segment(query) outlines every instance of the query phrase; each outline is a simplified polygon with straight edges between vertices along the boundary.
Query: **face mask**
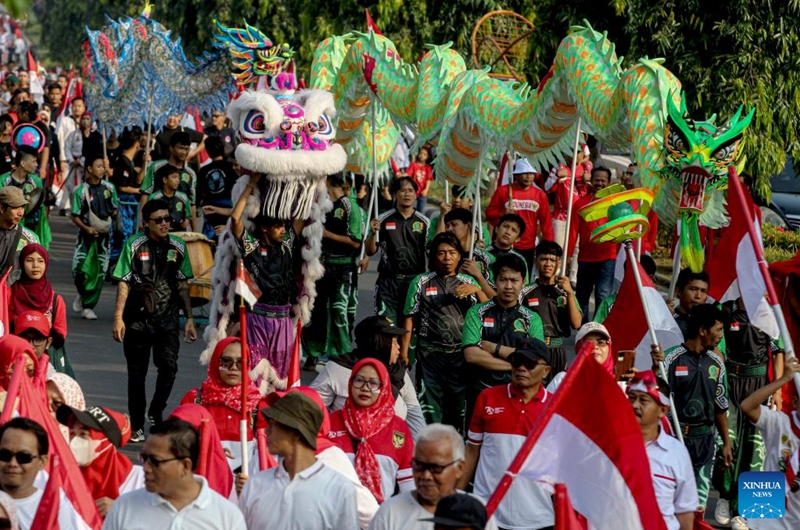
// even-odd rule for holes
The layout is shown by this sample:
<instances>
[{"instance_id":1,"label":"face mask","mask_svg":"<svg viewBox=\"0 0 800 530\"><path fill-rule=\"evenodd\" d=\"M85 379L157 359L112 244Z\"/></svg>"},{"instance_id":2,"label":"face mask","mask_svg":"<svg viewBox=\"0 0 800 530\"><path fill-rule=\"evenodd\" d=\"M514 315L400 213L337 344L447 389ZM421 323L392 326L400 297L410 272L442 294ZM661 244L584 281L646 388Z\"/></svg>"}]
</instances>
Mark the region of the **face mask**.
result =
<instances>
[{"instance_id":1,"label":"face mask","mask_svg":"<svg viewBox=\"0 0 800 530\"><path fill-rule=\"evenodd\" d=\"M80 467L88 467L99 455L97 450L102 442L101 440L95 440L79 437L74 437L69 444L71 450L77 462Z\"/></svg>"}]
</instances>

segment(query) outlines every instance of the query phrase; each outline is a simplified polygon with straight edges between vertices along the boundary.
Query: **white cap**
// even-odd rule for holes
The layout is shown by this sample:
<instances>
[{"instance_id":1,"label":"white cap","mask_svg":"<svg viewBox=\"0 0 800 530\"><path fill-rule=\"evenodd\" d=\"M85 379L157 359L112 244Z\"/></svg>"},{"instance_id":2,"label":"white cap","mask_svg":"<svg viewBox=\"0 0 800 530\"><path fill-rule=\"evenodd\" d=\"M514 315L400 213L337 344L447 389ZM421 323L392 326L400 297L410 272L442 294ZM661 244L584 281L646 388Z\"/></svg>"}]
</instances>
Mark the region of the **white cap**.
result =
<instances>
[{"instance_id":1,"label":"white cap","mask_svg":"<svg viewBox=\"0 0 800 530\"><path fill-rule=\"evenodd\" d=\"M530 163L527 158L521 158L516 161L515 166L513 172L514 175L520 174L531 173L539 173Z\"/></svg>"},{"instance_id":2,"label":"white cap","mask_svg":"<svg viewBox=\"0 0 800 530\"><path fill-rule=\"evenodd\" d=\"M586 322L578 331L575 338L576 342L581 340L587 335L591 333L597 333L605 336L607 340L611 340L610 335L606 327L602 324L595 322Z\"/></svg>"}]
</instances>

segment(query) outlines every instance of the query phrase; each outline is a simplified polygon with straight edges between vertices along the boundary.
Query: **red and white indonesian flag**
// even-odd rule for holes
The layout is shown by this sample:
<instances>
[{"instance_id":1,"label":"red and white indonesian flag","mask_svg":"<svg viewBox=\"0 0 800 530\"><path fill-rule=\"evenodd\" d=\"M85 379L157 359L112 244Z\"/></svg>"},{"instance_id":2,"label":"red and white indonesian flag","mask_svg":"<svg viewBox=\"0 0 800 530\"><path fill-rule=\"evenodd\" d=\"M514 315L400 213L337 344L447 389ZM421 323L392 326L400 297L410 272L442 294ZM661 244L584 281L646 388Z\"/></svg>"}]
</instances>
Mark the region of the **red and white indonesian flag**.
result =
<instances>
[{"instance_id":1,"label":"red and white indonesian flag","mask_svg":"<svg viewBox=\"0 0 800 530\"><path fill-rule=\"evenodd\" d=\"M608 316L603 323L611 334L614 355L621 351L636 350L635 368L646 370L652 367L650 352L652 343L631 264L626 259L624 276L615 302ZM666 350L683 342L683 335L665 301L643 269L640 263L636 261L643 287L645 301L660 345Z\"/></svg>"},{"instance_id":2,"label":"red and white indonesian flag","mask_svg":"<svg viewBox=\"0 0 800 530\"><path fill-rule=\"evenodd\" d=\"M260 290L244 267L243 260L240 260L235 287L235 294L241 296L250 307L253 307L262 294Z\"/></svg>"},{"instance_id":3,"label":"red and white indonesian flag","mask_svg":"<svg viewBox=\"0 0 800 530\"><path fill-rule=\"evenodd\" d=\"M551 490L560 482L567 487L573 508L587 519L590 528L601 530L665 530L666 526L656 501L649 464L641 431L628 400L615 381L591 356L579 354L555 396L545 409L505 476L521 475ZM499 488L486 505L491 508L499 503L504 491Z\"/></svg>"},{"instance_id":4,"label":"red and white indonesian flag","mask_svg":"<svg viewBox=\"0 0 800 530\"><path fill-rule=\"evenodd\" d=\"M779 336L779 328L766 298L767 287L759 269L758 260L749 236L745 214L746 208L753 213L754 223L759 240L759 245L763 246L761 240L760 211L753 205L752 198L746 189L742 189L744 197L744 205L736 193L728 192L728 209L730 220L706 265L706 269L711 279L708 292L709 297L719 302L725 302L742 297L750 322L775 339Z\"/></svg>"},{"instance_id":5,"label":"red and white indonesian flag","mask_svg":"<svg viewBox=\"0 0 800 530\"><path fill-rule=\"evenodd\" d=\"M9 268L0 279L0 337L10 334L10 316L9 312L10 294L10 289L8 285L8 278L12 268Z\"/></svg>"}]
</instances>

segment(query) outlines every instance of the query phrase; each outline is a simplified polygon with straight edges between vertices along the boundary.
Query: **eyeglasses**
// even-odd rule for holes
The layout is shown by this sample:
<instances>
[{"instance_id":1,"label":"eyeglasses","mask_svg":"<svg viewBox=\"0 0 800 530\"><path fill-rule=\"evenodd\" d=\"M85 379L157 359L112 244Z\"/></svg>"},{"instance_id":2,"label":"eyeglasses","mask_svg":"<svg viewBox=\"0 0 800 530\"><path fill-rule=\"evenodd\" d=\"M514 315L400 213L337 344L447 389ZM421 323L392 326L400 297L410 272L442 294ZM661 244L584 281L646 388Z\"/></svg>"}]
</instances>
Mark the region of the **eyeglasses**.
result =
<instances>
[{"instance_id":1,"label":"eyeglasses","mask_svg":"<svg viewBox=\"0 0 800 530\"><path fill-rule=\"evenodd\" d=\"M159 468L159 466L167 462L183 460L189 457L178 457L167 459L158 459L146 453L139 453L139 460L144 464L150 464L154 468Z\"/></svg>"},{"instance_id":2,"label":"eyeglasses","mask_svg":"<svg viewBox=\"0 0 800 530\"><path fill-rule=\"evenodd\" d=\"M633 176L634 174L634 172L629 171L625 171L625 175L628 176Z\"/></svg>"},{"instance_id":3,"label":"eyeglasses","mask_svg":"<svg viewBox=\"0 0 800 530\"><path fill-rule=\"evenodd\" d=\"M152 217L148 220L151 222L158 224L170 223L172 219L171 216L166 216L162 217Z\"/></svg>"},{"instance_id":4,"label":"eyeglasses","mask_svg":"<svg viewBox=\"0 0 800 530\"><path fill-rule=\"evenodd\" d=\"M235 365L238 369L242 369L242 359L234 359L227 357L221 357L219 360L219 366L224 369L229 370Z\"/></svg>"},{"instance_id":5,"label":"eyeglasses","mask_svg":"<svg viewBox=\"0 0 800 530\"><path fill-rule=\"evenodd\" d=\"M608 344L608 340L604 338L587 338L586 341L602 347L607 346Z\"/></svg>"},{"instance_id":6,"label":"eyeglasses","mask_svg":"<svg viewBox=\"0 0 800 530\"><path fill-rule=\"evenodd\" d=\"M359 377L355 377L352 381L352 386L357 389L361 389L366 385L367 389L372 393L378 393L382 387L382 383L379 381L371 380L367 380L363 378Z\"/></svg>"},{"instance_id":7,"label":"eyeglasses","mask_svg":"<svg viewBox=\"0 0 800 530\"><path fill-rule=\"evenodd\" d=\"M48 337L28 336L27 341L32 345L36 347L38 347L43 346L46 342Z\"/></svg>"},{"instance_id":8,"label":"eyeglasses","mask_svg":"<svg viewBox=\"0 0 800 530\"><path fill-rule=\"evenodd\" d=\"M442 473L445 469L461 460L455 460L449 463L444 465L432 463L422 462L416 459L412 459L411 463L413 471L421 473L426 471L430 471L434 475L438 475Z\"/></svg>"},{"instance_id":9,"label":"eyeglasses","mask_svg":"<svg viewBox=\"0 0 800 530\"><path fill-rule=\"evenodd\" d=\"M9 463L12 459L16 459L17 463L21 465L26 465L31 463L35 459L40 457L40 455L33 455L29 453L25 452L13 452L7 449L0 449L0 462Z\"/></svg>"}]
</instances>

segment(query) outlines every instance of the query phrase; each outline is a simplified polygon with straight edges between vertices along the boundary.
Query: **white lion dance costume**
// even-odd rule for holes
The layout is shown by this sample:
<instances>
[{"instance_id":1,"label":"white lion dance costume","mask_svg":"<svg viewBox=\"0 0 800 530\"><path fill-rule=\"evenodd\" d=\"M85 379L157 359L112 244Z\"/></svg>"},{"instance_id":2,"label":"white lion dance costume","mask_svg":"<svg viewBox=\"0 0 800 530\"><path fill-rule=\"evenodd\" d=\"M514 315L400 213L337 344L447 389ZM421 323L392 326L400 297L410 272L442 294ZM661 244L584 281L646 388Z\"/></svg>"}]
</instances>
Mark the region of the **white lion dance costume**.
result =
<instances>
[{"instance_id":1,"label":"white lion dance costume","mask_svg":"<svg viewBox=\"0 0 800 530\"><path fill-rule=\"evenodd\" d=\"M253 219L259 215L291 222L303 220L304 226L300 234L293 235L296 254L298 243L302 262L294 279L296 296L292 300L291 318L307 324L316 294L315 282L323 275L324 270L319 260L325 214L333 207L327 195L326 176L341 171L346 164L346 154L341 146L334 143L335 131L333 125L335 110L333 96L327 91L313 89L295 91L295 79L292 74L282 73L274 77L271 89L263 91L247 90L231 103L229 114L239 141L235 156L242 169L242 175L234 187L232 200L235 204L245 190L252 173L264 174L248 199L244 217L248 232L254 229ZM232 315L238 310L233 296L237 265L241 252L229 227L220 237L213 274L210 318L204 336L208 346L201 356L201 363L208 363L217 342L226 336ZM291 353L276 358L273 352L259 352L259 344L251 344L251 375L262 394L285 388Z\"/></svg>"}]
</instances>

